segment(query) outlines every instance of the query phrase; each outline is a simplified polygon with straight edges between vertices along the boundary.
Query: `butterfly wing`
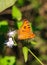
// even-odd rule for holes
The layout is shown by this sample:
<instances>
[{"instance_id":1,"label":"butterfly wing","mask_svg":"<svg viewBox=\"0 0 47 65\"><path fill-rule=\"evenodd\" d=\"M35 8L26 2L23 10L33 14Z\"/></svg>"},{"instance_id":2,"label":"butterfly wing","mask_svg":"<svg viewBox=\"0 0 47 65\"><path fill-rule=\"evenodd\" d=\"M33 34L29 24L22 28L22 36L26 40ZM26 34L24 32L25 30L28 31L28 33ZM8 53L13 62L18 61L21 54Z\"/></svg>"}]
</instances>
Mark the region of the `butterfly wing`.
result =
<instances>
[{"instance_id":1,"label":"butterfly wing","mask_svg":"<svg viewBox=\"0 0 47 65\"><path fill-rule=\"evenodd\" d=\"M28 21L29 20L24 20L23 24L19 30L18 31L18 39L22 40L23 39L27 39L32 38L36 35L32 33L31 30L30 25Z\"/></svg>"}]
</instances>

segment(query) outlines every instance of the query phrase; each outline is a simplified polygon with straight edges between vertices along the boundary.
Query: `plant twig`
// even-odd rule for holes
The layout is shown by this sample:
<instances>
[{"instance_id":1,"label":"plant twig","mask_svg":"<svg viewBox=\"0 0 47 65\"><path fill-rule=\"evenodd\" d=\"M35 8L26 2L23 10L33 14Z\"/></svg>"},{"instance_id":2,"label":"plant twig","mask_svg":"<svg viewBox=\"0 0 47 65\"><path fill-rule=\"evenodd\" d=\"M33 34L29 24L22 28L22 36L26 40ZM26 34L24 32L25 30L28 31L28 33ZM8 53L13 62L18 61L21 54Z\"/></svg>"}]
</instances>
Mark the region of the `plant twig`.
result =
<instances>
[{"instance_id":1,"label":"plant twig","mask_svg":"<svg viewBox=\"0 0 47 65\"><path fill-rule=\"evenodd\" d=\"M44 65L38 57L29 49L28 50L36 59L37 60L39 61L41 65Z\"/></svg>"}]
</instances>

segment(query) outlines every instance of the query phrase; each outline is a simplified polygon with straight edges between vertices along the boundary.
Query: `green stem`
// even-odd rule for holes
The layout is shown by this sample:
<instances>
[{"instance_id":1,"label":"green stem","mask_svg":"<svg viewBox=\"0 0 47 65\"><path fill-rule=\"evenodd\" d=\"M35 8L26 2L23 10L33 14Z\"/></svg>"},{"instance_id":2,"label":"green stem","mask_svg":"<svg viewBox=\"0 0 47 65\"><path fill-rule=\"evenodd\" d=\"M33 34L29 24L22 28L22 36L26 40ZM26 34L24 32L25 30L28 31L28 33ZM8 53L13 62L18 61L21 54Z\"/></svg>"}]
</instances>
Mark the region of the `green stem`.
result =
<instances>
[{"instance_id":1,"label":"green stem","mask_svg":"<svg viewBox=\"0 0 47 65\"><path fill-rule=\"evenodd\" d=\"M44 65L38 57L37 59L37 57L29 48L28 50L36 59L37 60L39 61L41 65Z\"/></svg>"}]
</instances>

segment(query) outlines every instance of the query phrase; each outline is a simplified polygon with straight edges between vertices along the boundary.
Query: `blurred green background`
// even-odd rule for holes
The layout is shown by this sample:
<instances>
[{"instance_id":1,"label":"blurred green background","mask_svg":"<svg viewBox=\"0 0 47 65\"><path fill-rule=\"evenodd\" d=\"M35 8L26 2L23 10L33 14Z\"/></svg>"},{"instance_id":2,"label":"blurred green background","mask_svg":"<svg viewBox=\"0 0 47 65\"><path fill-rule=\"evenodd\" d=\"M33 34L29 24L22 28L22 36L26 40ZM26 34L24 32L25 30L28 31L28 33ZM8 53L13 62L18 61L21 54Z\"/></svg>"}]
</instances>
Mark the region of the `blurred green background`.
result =
<instances>
[{"instance_id":1,"label":"blurred green background","mask_svg":"<svg viewBox=\"0 0 47 65\"><path fill-rule=\"evenodd\" d=\"M0 3L0 65L43 65L39 63L38 60L37 61L35 57L34 59L34 55L33 57L28 50L28 48L27 50L28 47L37 57L38 58L39 58L44 65L47 65L47 4L46 0L8 0L10 1L6 0L8 1L4 0L1 0ZM7 42L9 37L7 35L8 32L11 31L20 29L21 26L23 22L24 21L21 21L25 19L27 19L30 23L31 28L35 35L36 35L34 39L28 40L19 40L15 38L17 36L17 33L15 36L13 39L13 41L16 43L14 44L18 44L16 46L14 45L11 47L9 47L3 43ZM26 47L27 47L27 48L24 48Z\"/></svg>"}]
</instances>

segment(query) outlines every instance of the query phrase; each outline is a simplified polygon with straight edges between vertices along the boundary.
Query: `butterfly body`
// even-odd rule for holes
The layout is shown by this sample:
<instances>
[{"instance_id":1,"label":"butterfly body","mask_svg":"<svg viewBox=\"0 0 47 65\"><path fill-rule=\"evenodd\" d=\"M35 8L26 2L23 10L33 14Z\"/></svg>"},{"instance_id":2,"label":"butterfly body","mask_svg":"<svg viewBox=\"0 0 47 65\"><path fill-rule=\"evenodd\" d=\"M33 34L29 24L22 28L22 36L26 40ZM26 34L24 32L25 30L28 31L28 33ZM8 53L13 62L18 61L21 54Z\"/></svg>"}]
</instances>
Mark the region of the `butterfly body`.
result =
<instances>
[{"instance_id":1,"label":"butterfly body","mask_svg":"<svg viewBox=\"0 0 47 65\"><path fill-rule=\"evenodd\" d=\"M28 20L24 20L23 24L19 30L18 31L18 39L21 40L33 38L35 37L35 35L31 30L31 28Z\"/></svg>"}]
</instances>

